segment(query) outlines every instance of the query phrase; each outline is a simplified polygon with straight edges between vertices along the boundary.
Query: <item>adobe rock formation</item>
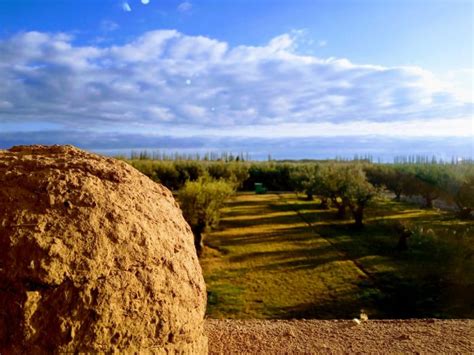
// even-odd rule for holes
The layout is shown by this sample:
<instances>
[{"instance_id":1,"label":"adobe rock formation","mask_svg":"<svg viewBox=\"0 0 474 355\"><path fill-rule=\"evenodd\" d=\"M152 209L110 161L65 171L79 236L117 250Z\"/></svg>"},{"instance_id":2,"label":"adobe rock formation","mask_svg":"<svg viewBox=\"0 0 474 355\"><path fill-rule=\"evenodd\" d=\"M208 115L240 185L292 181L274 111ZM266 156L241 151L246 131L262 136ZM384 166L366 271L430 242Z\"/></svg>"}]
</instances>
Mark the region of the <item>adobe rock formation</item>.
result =
<instances>
[{"instance_id":1,"label":"adobe rock formation","mask_svg":"<svg viewBox=\"0 0 474 355\"><path fill-rule=\"evenodd\" d=\"M193 236L170 192L123 162L87 153L70 146L19 146L6 151L0 151L0 353L88 352L207 353L207 340L203 333L203 322L206 300L205 286L193 243Z\"/></svg>"}]
</instances>

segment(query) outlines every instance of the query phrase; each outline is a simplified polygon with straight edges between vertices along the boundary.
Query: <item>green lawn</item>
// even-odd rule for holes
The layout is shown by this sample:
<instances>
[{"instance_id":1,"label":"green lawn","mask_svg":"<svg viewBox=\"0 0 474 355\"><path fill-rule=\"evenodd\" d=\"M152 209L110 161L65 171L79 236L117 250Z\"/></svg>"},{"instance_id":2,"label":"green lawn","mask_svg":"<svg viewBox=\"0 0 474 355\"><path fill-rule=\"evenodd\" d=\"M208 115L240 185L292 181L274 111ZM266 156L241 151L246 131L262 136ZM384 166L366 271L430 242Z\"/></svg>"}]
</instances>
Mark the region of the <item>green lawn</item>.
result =
<instances>
[{"instance_id":1,"label":"green lawn","mask_svg":"<svg viewBox=\"0 0 474 355\"><path fill-rule=\"evenodd\" d=\"M473 222L460 222L448 214L437 211L419 209L415 206L383 200L376 201L367 212L367 224L363 230L353 230L350 219L341 221L335 219L335 211L318 209L317 201L308 202L292 194L275 194L257 195L250 193L240 193L232 199L224 210L220 229L207 234L205 254L201 260L208 289L208 316L219 318L351 318L357 316L363 307L371 317L473 317L474 274L472 240ZM391 227L391 220L408 219L418 230L410 241L410 250L403 252L396 251L398 237Z\"/></svg>"}]
</instances>

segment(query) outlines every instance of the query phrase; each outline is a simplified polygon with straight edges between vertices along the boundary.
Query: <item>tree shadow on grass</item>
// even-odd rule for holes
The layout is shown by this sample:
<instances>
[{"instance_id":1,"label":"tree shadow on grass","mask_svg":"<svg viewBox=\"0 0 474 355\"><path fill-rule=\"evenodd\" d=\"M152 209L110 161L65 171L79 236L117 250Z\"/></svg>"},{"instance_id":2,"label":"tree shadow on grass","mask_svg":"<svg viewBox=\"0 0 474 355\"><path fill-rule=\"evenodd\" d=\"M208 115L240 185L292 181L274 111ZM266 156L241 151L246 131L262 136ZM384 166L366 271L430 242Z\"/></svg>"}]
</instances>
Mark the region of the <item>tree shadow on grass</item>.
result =
<instances>
[{"instance_id":1,"label":"tree shadow on grass","mask_svg":"<svg viewBox=\"0 0 474 355\"><path fill-rule=\"evenodd\" d=\"M236 255L229 254L231 262L244 264L237 271L241 273L252 272L252 270L276 271L310 269L336 261L343 261L348 258L337 254L336 250L344 251L348 257L361 260L367 256L375 256L362 260L370 270L377 285L361 282L358 286L359 291L329 300L321 300L290 307L274 309L270 312L280 318L316 318L320 319L351 318L357 316L361 307L367 309L372 318L454 317L461 318L474 318L474 285L456 284L456 280L447 281L442 279L443 272L436 268L444 262L437 260L424 249L412 255L408 252L401 253L396 250L397 236L391 225L396 220L408 219L414 223L431 224L451 222L452 216L426 214L413 209L404 210L398 206L389 206L379 213L375 210L368 210L366 228L358 230L349 225L347 220L342 221L335 220L335 210L320 210L315 202L299 202L292 205L281 203L277 200L239 201L238 216L244 217L239 221L223 220L223 229L244 228L234 235L211 237L209 241L224 249L238 246L245 250L246 245L274 243L274 247L288 250L257 251ZM296 209L306 221L313 223L313 231L301 222L301 217L294 215L264 216L274 212L295 212ZM313 245L320 237L314 230L334 245ZM394 270L386 273L380 270L387 270L385 260L390 260L389 264ZM251 267L245 264L261 259ZM253 218L257 213L263 213L261 218ZM232 217L232 214L226 213L225 217ZM245 218L248 214L253 214L251 218Z\"/></svg>"},{"instance_id":2,"label":"tree shadow on grass","mask_svg":"<svg viewBox=\"0 0 474 355\"><path fill-rule=\"evenodd\" d=\"M226 204L226 206L231 208L246 207L266 206L271 202L268 200L229 200Z\"/></svg>"},{"instance_id":3,"label":"tree shadow on grass","mask_svg":"<svg viewBox=\"0 0 474 355\"><path fill-rule=\"evenodd\" d=\"M356 293L352 292L347 292L339 293L333 297L295 305L286 307L275 307L270 311L276 316L273 318L290 319L352 319L360 316L360 310L364 309L370 316L377 312L377 307L374 302L374 298L379 294L379 291L368 286Z\"/></svg>"},{"instance_id":4,"label":"tree shadow on grass","mask_svg":"<svg viewBox=\"0 0 474 355\"><path fill-rule=\"evenodd\" d=\"M283 202L273 204L269 206L270 209L274 211L283 212L294 212L302 210L317 211L315 210L326 211L324 210L319 208L318 204L313 201L306 201L308 202L292 203L281 203Z\"/></svg>"},{"instance_id":5,"label":"tree shadow on grass","mask_svg":"<svg viewBox=\"0 0 474 355\"><path fill-rule=\"evenodd\" d=\"M255 218L255 217L248 218L228 219L227 214L225 219L221 222L221 226L226 229L233 228L243 228L257 226L270 225L291 225L304 223L303 221L299 220L293 215L287 215L267 216L264 213L263 216Z\"/></svg>"},{"instance_id":6,"label":"tree shadow on grass","mask_svg":"<svg viewBox=\"0 0 474 355\"><path fill-rule=\"evenodd\" d=\"M449 298L453 293L446 293L446 286L436 280L397 280L388 275L391 280L386 280L386 287L382 290L376 288L364 281L359 282L359 291L353 293L341 294L329 300L316 300L310 303L306 303L293 306L272 309L272 314L276 314L275 318L294 319L351 319L359 316L360 309L364 309L371 319L394 319L427 318L472 318L474 312L461 297ZM465 286L462 294L466 295L465 291L473 292L474 286L471 284L468 291Z\"/></svg>"},{"instance_id":7,"label":"tree shadow on grass","mask_svg":"<svg viewBox=\"0 0 474 355\"><path fill-rule=\"evenodd\" d=\"M319 266L336 261L342 261L343 257L334 250L334 248L329 245L322 245L322 246L310 248L304 248L286 251L273 251L255 252L234 256L229 258L229 262L234 262L246 264L247 263L254 260L262 259L262 265L255 265L250 269L248 269L249 272L257 270L271 271L286 270L297 270L314 269Z\"/></svg>"},{"instance_id":8,"label":"tree shadow on grass","mask_svg":"<svg viewBox=\"0 0 474 355\"><path fill-rule=\"evenodd\" d=\"M286 227L273 230L269 232L251 231L244 233L241 232L237 235L227 236L210 236L205 239L206 240L214 245L225 246L240 246L245 247L246 245L253 244L284 243L301 243L321 238L319 236L312 232L305 226L296 226L294 227Z\"/></svg>"}]
</instances>

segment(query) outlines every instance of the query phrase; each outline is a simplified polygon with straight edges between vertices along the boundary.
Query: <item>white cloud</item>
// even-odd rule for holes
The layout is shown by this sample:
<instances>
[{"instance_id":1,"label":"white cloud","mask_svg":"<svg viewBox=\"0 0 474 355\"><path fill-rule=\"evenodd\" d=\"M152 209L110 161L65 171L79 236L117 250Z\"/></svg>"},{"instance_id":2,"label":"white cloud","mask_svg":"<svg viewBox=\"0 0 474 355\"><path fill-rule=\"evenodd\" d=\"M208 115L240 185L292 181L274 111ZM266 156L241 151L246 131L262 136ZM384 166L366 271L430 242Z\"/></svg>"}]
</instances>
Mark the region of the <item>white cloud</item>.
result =
<instances>
[{"instance_id":1,"label":"white cloud","mask_svg":"<svg viewBox=\"0 0 474 355\"><path fill-rule=\"evenodd\" d=\"M146 5L149 4L150 0L141 0L142 4Z\"/></svg>"},{"instance_id":2,"label":"white cloud","mask_svg":"<svg viewBox=\"0 0 474 355\"><path fill-rule=\"evenodd\" d=\"M325 47L327 45L327 41L325 40L319 40L318 42L318 46L321 47Z\"/></svg>"},{"instance_id":3,"label":"white cloud","mask_svg":"<svg viewBox=\"0 0 474 355\"><path fill-rule=\"evenodd\" d=\"M112 21L108 20L103 20L100 26L102 31L107 32L111 32L117 30L119 27L120 26L116 23Z\"/></svg>"},{"instance_id":4,"label":"white cloud","mask_svg":"<svg viewBox=\"0 0 474 355\"><path fill-rule=\"evenodd\" d=\"M170 121L174 119L176 117L170 112L169 108L157 106L151 106L147 108L147 109L153 121L157 120L162 121Z\"/></svg>"},{"instance_id":5,"label":"white cloud","mask_svg":"<svg viewBox=\"0 0 474 355\"><path fill-rule=\"evenodd\" d=\"M474 68L464 68L462 69L452 70L447 73L443 78L448 84L453 93L457 96L459 100L466 101L474 102Z\"/></svg>"},{"instance_id":6,"label":"white cloud","mask_svg":"<svg viewBox=\"0 0 474 355\"><path fill-rule=\"evenodd\" d=\"M150 31L122 46L78 46L69 35L34 32L21 33L0 41L0 124L44 122L72 129L95 128L105 130L118 130L133 127L161 130L178 135L185 131L191 134L223 134L245 136L259 135L302 136L358 134L395 135L472 135L474 101L456 81L447 83L420 67L388 67L355 64L346 59L298 55L295 39L290 33L273 38L267 45L230 47L227 43L201 36L187 36L173 30Z\"/></svg>"},{"instance_id":7,"label":"white cloud","mask_svg":"<svg viewBox=\"0 0 474 355\"><path fill-rule=\"evenodd\" d=\"M123 11L127 12L131 12L132 11L131 7L128 2L124 2L123 1L122 6Z\"/></svg>"},{"instance_id":8,"label":"white cloud","mask_svg":"<svg viewBox=\"0 0 474 355\"><path fill-rule=\"evenodd\" d=\"M192 3L188 1L186 1L179 4L177 9L181 12L188 12L192 10Z\"/></svg>"},{"instance_id":9,"label":"white cloud","mask_svg":"<svg viewBox=\"0 0 474 355\"><path fill-rule=\"evenodd\" d=\"M445 137L472 137L472 118L466 117L457 119L444 119L440 118L425 120L421 119L406 121L384 122L377 122L365 121L334 123L330 122L312 123L293 123L285 122L272 126L257 124L258 125L217 128L201 126L190 127L178 126L170 129L167 133L176 137L211 136L259 138L265 139L278 138L285 138L334 137L388 136L402 138Z\"/></svg>"}]
</instances>

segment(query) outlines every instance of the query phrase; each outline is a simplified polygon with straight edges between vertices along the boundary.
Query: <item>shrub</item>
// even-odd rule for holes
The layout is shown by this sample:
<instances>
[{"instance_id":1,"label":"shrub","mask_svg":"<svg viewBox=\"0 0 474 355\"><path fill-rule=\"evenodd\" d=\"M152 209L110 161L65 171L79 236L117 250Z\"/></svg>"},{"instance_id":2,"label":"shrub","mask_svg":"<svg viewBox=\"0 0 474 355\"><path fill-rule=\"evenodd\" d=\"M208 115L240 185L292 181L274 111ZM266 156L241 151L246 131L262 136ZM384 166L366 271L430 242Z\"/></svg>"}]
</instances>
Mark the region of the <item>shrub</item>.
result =
<instances>
[{"instance_id":1,"label":"shrub","mask_svg":"<svg viewBox=\"0 0 474 355\"><path fill-rule=\"evenodd\" d=\"M230 197L234 191L234 186L230 183L223 180L215 180L206 176L202 176L196 181L187 181L183 187L179 191L178 198L184 217L191 227L194 237L196 250L199 256L202 254L203 246L203 240L202 233L208 228L212 228L217 227L220 219L220 210L223 206L226 199Z\"/></svg>"}]
</instances>

